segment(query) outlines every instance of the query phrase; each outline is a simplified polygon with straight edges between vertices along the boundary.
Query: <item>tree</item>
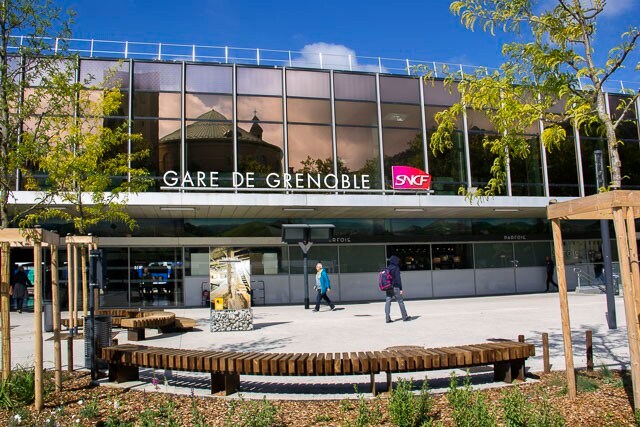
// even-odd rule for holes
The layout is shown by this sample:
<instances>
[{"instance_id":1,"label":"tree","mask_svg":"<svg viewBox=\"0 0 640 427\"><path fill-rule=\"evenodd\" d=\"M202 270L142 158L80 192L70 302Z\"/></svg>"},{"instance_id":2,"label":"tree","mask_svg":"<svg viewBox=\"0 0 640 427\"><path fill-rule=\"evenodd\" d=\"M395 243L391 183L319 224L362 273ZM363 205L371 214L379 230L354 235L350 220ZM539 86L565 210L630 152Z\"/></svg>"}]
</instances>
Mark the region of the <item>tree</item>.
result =
<instances>
[{"instance_id":1,"label":"tree","mask_svg":"<svg viewBox=\"0 0 640 427\"><path fill-rule=\"evenodd\" d=\"M0 4L0 230L8 227L11 222L9 210L11 192L16 188L16 171L20 171L23 177L29 177L29 164L32 164L46 145L48 130L39 119L55 112L58 105L59 94L53 82L60 73L59 60L64 52L64 42L56 43L58 50L51 53L51 41L68 36L71 13L64 14L61 9L48 0L2 0ZM7 377L11 371L10 348L9 287L10 272L9 243L2 243L1 253L2 265L0 269L0 305L2 313L2 345L3 349L2 368L3 378ZM30 188L34 181L28 180L23 188ZM31 125L29 129L24 128L28 121ZM45 99L49 101L44 106L41 101Z\"/></svg>"},{"instance_id":2,"label":"tree","mask_svg":"<svg viewBox=\"0 0 640 427\"><path fill-rule=\"evenodd\" d=\"M634 27L621 34L621 43L609 50L603 63L599 63L594 44L598 20L607 4L607 0L555 0L553 5L533 0L464 0L451 2L450 10L461 17L462 24L472 30L478 25L493 34L496 28L520 34L527 38L528 42L514 42L503 45L505 61L498 71L478 70L472 74L450 73L446 79L447 85L457 81L462 100L434 117L439 125L430 142L430 148L436 155L452 147L456 119L468 108L485 113L495 128L495 135L484 135L483 146L495 157L491 169L492 178L485 187L470 195L467 188L460 191L471 196L490 196L498 194L505 188L509 158L526 158L531 150L525 131L542 119L545 126L541 141L550 151L567 137L562 124L569 121L580 128L596 128L598 133L606 139L610 158L611 188L620 188L622 184L621 166L616 131L627 118L638 97L638 91L628 91L629 97L619 105L615 117L607 112L604 85L628 62L640 36L639 27ZM640 64L633 64L635 70L640 70Z\"/></svg>"}]
</instances>

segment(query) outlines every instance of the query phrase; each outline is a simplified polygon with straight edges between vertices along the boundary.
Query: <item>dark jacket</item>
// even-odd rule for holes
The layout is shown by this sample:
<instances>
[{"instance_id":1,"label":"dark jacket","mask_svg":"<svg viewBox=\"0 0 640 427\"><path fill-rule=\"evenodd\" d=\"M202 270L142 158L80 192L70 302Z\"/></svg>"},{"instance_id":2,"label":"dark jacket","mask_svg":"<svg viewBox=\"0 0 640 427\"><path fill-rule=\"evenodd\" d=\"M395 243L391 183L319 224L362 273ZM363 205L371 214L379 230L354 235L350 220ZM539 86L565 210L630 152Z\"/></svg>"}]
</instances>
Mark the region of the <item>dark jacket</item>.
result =
<instances>
[{"instance_id":1,"label":"dark jacket","mask_svg":"<svg viewBox=\"0 0 640 427\"><path fill-rule=\"evenodd\" d=\"M549 260L546 261L547 275L553 275L555 266L554 265L553 261Z\"/></svg>"},{"instance_id":2,"label":"dark jacket","mask_svg":"<svg viewBox=\"0 0 640 427\"><path fill-rule=\"evenodd\" d=\"M14 277L14 283L12 293L12 298L27 298L28 296L27 286L33 286L27 275L24 271L18 271Z\"/></svg>"},{"instance_id":3,"label":"dark jacket","mask_svg":"<svg viewBox=\"0 0 640 427\"><path fill-rule=\"evenodd\" d=\"M402 290L401 274L399 265L400 259L394 255L390 257L388 266L389 272L392 278L393 287Z\"/></svg>"}]
</instances>

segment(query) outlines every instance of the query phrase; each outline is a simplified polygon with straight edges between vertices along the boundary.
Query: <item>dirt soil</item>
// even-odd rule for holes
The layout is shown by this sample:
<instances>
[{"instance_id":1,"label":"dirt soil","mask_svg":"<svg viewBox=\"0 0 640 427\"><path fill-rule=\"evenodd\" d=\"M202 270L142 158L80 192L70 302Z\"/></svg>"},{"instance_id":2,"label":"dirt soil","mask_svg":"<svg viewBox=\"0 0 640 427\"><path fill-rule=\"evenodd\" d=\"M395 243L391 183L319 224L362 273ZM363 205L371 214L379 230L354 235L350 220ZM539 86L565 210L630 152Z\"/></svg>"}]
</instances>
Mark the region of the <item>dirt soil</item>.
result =
<instances>
[{"instance_id":1,"label":"dirt soil","mask_svg":"<svg viewBox=\"0 0 640 427\"><path fill-rule=\"evenodd\" d=\"M45 409L39 414L29 407L0 411L0 425L77 426L122 425L143 425L140 415L146 410L166 408L169 401L175 404L168 414L165 409L164 421L160 418L150 425L170 425L169 418L176 420L176 425L194 426L194 406L203 415L207 426L229 426L227 416L230 400L213 397L194 397L156 392L129 391L115 388L90 386L89 374L82 372L76 372L65 379L63 391L59 393L48 393L45 403ZM596 371L592 373L580 372L578 379L579 392L576 400L570 400L566 392L566 381L563 371L542 375L533 374L540 381L530 381L516 385L532 400L547 399L552 407L558 410L564 418L567 426L636 426L632 407L630 382L626 373ZM271 401L277 409L276 418L278 426L342 426L354 423L358 414L357 399L338 401ZM446 426L454 426L449 405L444 394L434 394L434 406L431 415ZM378 399L366 398L370 408L378 407L382 409L382 422L378 425L391 426L387 410L388 396L383 395ZM501 415L499 400L504 388L483 390L497 415ZM231 425L259 425L236 422ZM112 422L116 420L127 422L118 424Z\"/></svg>"}]
</instances>

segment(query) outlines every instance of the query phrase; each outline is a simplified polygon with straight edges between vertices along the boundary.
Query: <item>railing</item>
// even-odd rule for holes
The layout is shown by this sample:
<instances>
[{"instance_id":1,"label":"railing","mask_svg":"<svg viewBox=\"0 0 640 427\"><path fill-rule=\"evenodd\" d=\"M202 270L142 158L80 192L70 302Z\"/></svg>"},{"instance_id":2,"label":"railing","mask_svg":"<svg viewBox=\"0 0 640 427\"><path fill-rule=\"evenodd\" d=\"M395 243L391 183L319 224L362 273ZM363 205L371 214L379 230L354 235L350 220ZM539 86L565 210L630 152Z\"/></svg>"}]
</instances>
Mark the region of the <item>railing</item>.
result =
<instances>
[{"instance_id":1,"label":"railing","mask_svg":"<svg viewBox=\"0 0 640 427\"><path fill-rule=\"evenodd\" d=\"M469 74L479 71L488 73L498 69L491 67L443 62L439 61L362 56L325 52L312 48L300 51L206 45L117 41L94 39L83 39L41 38L48 43L48 48L44 53L56 54L64 47L68 52L91 58L142 59L164 61L184 61L214 63L259 65L284 67L329 69L392 74L417 75L429 72L436 78L444 76L452 72L459 72ZM614 93L622 93L629 89L637 91L640 86L640 81L611 80L605 85L604 91ZM9 52L18 52L27 38L23 36L13 36ZM581 79L580 84L588 84L586 79Z\"/></svg>"},{"instance_id":2,"label":"railing","mask_svg":"<svg viewBox=\"0 0 640 427\"><path fill-rule=\"evenodd\" d=\"M575 290L576 293L584 292L584 288L593 290L594 289L598 289L602 293L606 293L606 286L603 280L601 280L587 273L580 268L574 266L573 271L576 273L578 281L577 282L577 286ZM619 282L620 276L616 273L612 273L613 281L613 286L614 292L617 296L619 293ZM602 276L604 279L605 275L603 270Z\"/></svg>"}]
</instances>

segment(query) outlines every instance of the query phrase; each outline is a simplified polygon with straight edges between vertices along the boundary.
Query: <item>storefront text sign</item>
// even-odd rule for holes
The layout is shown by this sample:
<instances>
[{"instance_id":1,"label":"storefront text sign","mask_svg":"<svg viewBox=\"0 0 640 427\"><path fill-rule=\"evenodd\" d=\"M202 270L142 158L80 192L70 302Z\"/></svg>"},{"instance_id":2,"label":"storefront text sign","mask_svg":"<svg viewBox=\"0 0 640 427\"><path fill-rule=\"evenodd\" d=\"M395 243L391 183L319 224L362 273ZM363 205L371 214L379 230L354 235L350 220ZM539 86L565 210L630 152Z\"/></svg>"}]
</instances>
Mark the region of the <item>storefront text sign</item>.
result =
<instances>
[{"instance_id":1,"label":"storefront text sign","mask_svg":"<svg viewBox=\"0 0 640 427\"><path fill-rule=\"evenodd\" d=\"M428 190L431 182L431 175L419 169L407 166L392 166L393 184L393 189L421 189Z\"/></svg>"}]
</instances>

